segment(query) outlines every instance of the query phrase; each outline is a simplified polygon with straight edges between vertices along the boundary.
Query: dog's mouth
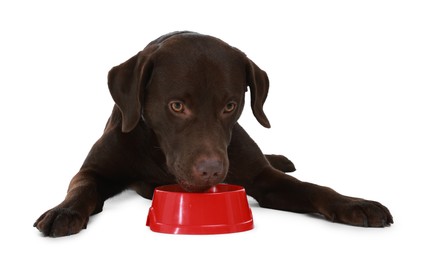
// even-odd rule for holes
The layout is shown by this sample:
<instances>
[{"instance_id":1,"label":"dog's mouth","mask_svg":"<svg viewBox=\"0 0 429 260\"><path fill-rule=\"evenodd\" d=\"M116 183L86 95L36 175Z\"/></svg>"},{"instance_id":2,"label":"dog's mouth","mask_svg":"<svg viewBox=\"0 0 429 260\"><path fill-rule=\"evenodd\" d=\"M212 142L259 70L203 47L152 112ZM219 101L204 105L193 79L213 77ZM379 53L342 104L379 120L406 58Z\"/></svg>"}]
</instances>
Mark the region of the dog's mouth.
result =
<instances>
[{"instance_id":1,"label":"dog's mouth","mask_svg":"<svg viewBox=\"0 0 429 260\"><path fill-rule=\"evenodd\" d=\"M213 183L213 185L206 183L208 184L203 185L199 185L193 184L187 181L179 179L177 179L177 182L185 191L190 192L204 192L208 190L212 187L215 185Z\"/></svg>"},{"instance_id":2,"label":"dog's mouth","mask_svg":"<svg viewBox=\"0 0 429 260\"><path fill-rule=\"evenodd\" d=\"M185 191L192 192L204 192L208 190L212 187L218 184L223 182L227 175L228 161L226 160L222 160L217 157L215 159L211 158L203 157L203 159L199 158L194 162L190 163L183 163L183 160L176 160L176 163L168 164L169 172L175 177L176 181Z\"/></svg>"}]
</instances>

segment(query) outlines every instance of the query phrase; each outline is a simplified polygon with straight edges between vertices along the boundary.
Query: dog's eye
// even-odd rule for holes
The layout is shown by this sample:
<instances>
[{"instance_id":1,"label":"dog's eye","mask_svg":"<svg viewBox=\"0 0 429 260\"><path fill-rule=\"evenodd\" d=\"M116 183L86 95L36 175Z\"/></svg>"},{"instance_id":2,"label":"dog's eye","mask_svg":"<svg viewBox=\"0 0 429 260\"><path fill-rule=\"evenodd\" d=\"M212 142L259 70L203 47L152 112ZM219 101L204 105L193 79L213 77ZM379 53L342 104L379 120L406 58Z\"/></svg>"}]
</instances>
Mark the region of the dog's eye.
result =
<instances>
[{"instance_id":1,"label":"dog's eye","mask_svg":"<svg viewBox=\"0 0 429 260\"><path fill-rule=\"evenodd\" d=\"M180 113L184 112L185 108L185 106L182 102L178 101L174 101L170 102L170 107L173 112Z\"/></svg>"},{"instance_id":2,"label":"dog's eye","mask_svg":"<svg viewBox=\"0 0 429 260\"><path fill-rule=\"evenodd\" d=\"M224 108L224 113L230 113L235 110L235 109L237 105L235 102L229 102Z\"/></svg>"}]
</instances>

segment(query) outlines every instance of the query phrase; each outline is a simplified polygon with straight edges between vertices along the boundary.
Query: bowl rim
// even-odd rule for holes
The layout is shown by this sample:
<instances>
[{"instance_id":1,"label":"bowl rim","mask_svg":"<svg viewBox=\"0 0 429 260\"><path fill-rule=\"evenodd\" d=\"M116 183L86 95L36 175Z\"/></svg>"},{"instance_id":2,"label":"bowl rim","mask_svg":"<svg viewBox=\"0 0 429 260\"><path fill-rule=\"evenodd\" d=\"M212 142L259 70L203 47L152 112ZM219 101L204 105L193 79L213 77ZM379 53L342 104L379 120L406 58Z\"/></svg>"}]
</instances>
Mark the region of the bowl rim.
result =
<instances>
[{"instance_id":1,"label":"bowl rim","mask_svg":"<svg viewBox=\"0 0 429 260\"><path fill-rule=\"evenodd\" d=\"M243 187L239 185L223 183L220 183L203 192L193 192L187 191L182 188L181 188L179 184L175 184L165 185L159 186L155 188L155 192L178 194L187 194L197 196L204 196L213 195L228 194L245 191L244 187Z\"/></svg>"}]
</instances>

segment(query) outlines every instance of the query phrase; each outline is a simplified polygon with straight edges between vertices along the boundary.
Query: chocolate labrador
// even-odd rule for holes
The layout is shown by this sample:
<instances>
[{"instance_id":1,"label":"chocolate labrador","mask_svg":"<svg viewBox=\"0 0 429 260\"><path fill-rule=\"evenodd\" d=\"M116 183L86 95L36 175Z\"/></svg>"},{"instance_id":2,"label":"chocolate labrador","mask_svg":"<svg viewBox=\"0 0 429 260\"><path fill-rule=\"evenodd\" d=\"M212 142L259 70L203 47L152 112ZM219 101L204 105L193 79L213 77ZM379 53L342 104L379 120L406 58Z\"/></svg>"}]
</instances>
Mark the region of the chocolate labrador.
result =
<instances>
[{"instance_id":1,"label":"chocolate labrador","mask_svg":"<svg viewBox=\"0 0 429 260\"><path fill-rule=\"evenodd\" d=\"M264 155L255 143L237 122L243 109L245 93L250 88L250 104L254 115L262 126L269 128L270 124L263 110L269 87L268 75L254 63L241 51L216 38L191 32L175 32L163 36L149 43L146 48L125 62L111 69L108 75L108 86L115 104L102 136L93 146L79 171L71 180L66 197L60 204L41 215L33 225L45 235L55 237L74 234L85 228L91 215L101 212L105 200L128 188L133 189L144 198L151 199L156 186L177 183L189 192L201 192L221 182L240 185L263 207L303 213L318 213L331 221L365 227L384 227L394 222L387 207L377 202L342 195L329 188L301 181L284 173L295 171L294 164L282 155Z\"/></svg>"}]
</instances>

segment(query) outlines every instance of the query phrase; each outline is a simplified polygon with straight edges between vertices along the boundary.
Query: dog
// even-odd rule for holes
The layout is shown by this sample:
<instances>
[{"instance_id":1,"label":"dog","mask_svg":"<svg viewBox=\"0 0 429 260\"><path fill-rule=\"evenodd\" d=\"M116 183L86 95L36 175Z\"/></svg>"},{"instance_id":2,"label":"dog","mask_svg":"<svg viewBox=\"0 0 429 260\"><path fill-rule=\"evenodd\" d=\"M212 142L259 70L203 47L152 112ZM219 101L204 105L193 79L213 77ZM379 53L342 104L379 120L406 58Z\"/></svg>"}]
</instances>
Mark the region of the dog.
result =
<instances>
[{"instance_id":1,"label":"dog","mask_svg":"<svg viewBox=\"0 0 429 260\"><path fill-rule=\"evenodd\" d=\"M264 155L253 140L237 122L244 107L245 92L250 89L250 106L255 117L262 126L269 128L270 124L263 108L269 89L269 81L266 73L261 69L241 51L214 37L186 31L167 34L149 43L143 50L123 63L111 69L108 74L108 87L115 104L102 136L93 146L78 173L72 178L64 201L40 216L33 225L46 236L57 237L75 234L86 228L90 216L101 212L105 200L127 189L132 189L145 198L151 199L156 186L178 183L185 190L191 192L202 192L219 183L237 184L244 187L248 195L254 198L261 207L295 212L320 214L330 221L364 227L385 227L393 223L392 215L386 207L377 202L342 195L330 188L300 181L284 172L294 172L295 166L289 159L281 155Z\"/></svg>"}]
</instances>

